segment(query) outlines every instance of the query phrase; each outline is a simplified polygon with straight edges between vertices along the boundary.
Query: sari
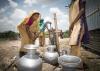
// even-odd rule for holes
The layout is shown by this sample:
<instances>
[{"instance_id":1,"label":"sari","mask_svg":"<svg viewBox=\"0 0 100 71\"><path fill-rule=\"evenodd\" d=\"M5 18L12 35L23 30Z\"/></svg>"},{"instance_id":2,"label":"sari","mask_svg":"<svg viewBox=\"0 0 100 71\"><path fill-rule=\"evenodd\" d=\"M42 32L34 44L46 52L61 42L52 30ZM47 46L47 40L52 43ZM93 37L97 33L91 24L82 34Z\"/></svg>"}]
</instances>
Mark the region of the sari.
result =
<instances>
[{"instance_id":1,"label":"sari","mask_svg":"<svg viewBox=\"0 0 100 71\"><path fill-rule=\"evenodd\" d=\"M38 24L40 17L39 15L39 18L36 20L32 21L31 17L36 13L38 12L35 12L33 13L28 17L25 18L17 27L20 34L21 40L21 47L20 51L22 52L26 52L26 49L24 47L25 45L30 44L34 44L35 40L34 41L35 33L37 33L39 31Z\"/></svg>"}]
</instances>

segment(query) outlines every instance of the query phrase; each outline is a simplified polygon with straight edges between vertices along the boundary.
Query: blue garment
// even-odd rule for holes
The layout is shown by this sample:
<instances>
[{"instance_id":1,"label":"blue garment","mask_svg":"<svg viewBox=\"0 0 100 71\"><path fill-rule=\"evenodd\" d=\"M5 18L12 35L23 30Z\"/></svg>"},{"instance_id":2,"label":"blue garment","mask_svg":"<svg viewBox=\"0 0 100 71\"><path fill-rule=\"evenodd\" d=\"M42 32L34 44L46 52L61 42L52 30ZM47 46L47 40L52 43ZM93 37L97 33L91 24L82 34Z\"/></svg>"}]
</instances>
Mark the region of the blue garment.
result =
<instances>
[{"instance_id":1,"label":"blue garment","mask_svg":"<svg viewBox=\"0 0 100 71\"><path fill-rule=\"evenodd\" d=\"M41 19L39 24L40 32L44 32L46 27L46 24L45 24L43 19Z\"/></svg>"}]
</instances>

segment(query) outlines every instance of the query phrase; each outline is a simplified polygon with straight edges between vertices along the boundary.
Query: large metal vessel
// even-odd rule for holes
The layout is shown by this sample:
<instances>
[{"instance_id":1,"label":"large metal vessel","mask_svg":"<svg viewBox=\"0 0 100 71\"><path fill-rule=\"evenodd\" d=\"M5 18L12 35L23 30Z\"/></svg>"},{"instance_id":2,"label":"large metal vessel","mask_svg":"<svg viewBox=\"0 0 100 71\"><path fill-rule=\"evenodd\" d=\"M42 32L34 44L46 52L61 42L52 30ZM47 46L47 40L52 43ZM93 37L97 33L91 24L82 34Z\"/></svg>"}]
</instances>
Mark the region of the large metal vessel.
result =
<instances>
[{"instance_id":1,"label":"large metal vessel","mask_svg":"<svg viewBox=\"0 0 100 71\"><path fill-rule=\"evenodd\" d=\"M30 45L26 45L25 48L28 50L26 55L25 55L19 59L17 64L18 70L19 71L42 71L42 60L38 55L37 51L35 50L39 47L36 45L28 44Z\"/></svg>"},{"instance_id":2,"label":"large metal vessel","mask_svg":"<svg viewBox=\"0 0 100 71\"><path fill-rule=\"evenodd\" d=\"M63 55L58 58L58 62L61 66L62 67L62 71L77 71L78 68L81 62L81 59L79 57L71 55L67 55L65 54Z\"/></svg>"}]
</instances>

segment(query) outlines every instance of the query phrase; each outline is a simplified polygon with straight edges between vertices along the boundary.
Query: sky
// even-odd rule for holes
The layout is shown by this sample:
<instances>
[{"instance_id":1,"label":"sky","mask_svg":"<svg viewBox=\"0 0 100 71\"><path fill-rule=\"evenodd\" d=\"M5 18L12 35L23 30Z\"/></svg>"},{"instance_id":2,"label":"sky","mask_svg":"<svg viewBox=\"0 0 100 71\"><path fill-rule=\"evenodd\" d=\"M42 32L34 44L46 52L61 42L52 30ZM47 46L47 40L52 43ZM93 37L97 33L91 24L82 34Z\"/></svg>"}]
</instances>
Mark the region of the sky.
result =
<instances>
[{"instance_id":1,"label":"sky","mask_svg":"<svg viewBox=\"0 0 100 71\"><path fill-rule=\"evenodd\" d=\"M37 11L41 13L41 18L42 18L46 21L44 22L49 21L51 21L53 25L52 25L54 28L53 13L55 13L56 11L57 15L57 19L58 29L60 29L64 31L68 30L69 26L69 13L68 8L64 7L70 3L70 0L0 0L0 32L9 31L9 30L17 32L18 31L17 29L17 25L19 25L24 18L30 14L30 12L35 11Z\"/></svg>"}]
</instances>

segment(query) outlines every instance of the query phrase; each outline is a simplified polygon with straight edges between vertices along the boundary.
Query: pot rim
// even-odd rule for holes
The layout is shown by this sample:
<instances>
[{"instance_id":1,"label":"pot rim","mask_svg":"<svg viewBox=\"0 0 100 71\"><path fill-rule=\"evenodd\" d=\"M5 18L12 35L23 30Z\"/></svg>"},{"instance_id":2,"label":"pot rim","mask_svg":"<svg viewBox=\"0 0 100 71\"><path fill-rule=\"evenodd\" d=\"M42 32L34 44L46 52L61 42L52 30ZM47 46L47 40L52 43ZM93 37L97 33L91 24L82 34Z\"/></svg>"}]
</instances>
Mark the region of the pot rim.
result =
<instances>
[{"instance_id":1,"label":"pot rim","mask_svg":"<svg viewBox=\"0 0 100 71\"><path fill-rule=\"evenodd\" d=\"M32 44L27 44L23 47L26 49L31 49L29 50L36 49L40 46Z\"/></svg>"}]
</instances>

